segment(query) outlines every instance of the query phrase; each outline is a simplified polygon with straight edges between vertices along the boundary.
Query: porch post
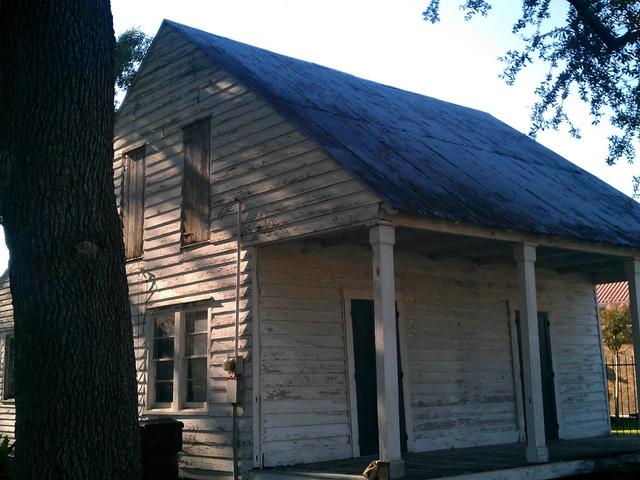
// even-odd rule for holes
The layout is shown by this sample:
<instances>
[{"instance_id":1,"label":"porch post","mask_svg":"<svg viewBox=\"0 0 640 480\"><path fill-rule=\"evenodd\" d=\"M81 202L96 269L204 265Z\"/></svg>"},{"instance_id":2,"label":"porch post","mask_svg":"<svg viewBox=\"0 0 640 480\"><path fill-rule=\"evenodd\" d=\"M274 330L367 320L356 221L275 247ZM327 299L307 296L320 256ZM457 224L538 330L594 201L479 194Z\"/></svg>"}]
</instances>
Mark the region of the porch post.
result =
<instances>
[{"instance_id":1,"label":"porch post","mask_svg":"<svg viewBox=\"0 0 640 480\"><path fill-rule=\"evenodd\" d=\"M372 247L375 337L377 388L377 405L380 461L389 464L389 478L399 478L404 476L404 466L401 456L401 446L399 416L399 403L395 293L394 270L394 255L395 231L392 225L376 225L370 229L370 242Z\"/></svg>"},{"instance_id":2,"label":"porch post","mask_svg":"<svg viewBox=\"0 0 640 480\"><path fill-rule=\"evenodd\" d=\"M629 307L632 321L632 337L634 353L636 380L636 402L640 404L640 394L638 390L640 383L640 259L636 258L631 258L626 260L625 265L625 269L628 282L630 303Z\"/></svg>"},{"instance_id":3,"label":"porch post","mask_svg":"<svg viewBox=\"0 0 640 480\"><path fill-rule=\"evenodd\" d=\"M536 249L532 244L523 243L514 246L514 258L517 264L521 336L525 415L527 428L527 445L526 449L527 461L534 463L540 463L548 461L548 452L545 436L544 413L542 390L539 340L535 269Z\"/></svg>"}]
</instances>

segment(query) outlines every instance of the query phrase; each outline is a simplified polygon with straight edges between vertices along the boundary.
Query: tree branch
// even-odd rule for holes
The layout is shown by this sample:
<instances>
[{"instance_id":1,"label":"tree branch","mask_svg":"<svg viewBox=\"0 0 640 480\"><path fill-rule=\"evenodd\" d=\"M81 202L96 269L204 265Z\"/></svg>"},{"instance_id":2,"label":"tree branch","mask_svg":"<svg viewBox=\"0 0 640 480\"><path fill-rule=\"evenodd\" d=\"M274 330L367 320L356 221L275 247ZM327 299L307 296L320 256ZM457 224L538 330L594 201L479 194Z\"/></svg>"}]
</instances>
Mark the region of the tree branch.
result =
<instances>
[{"instance_id":1,"label":"tree branch","mask_svg":"<svg viewBox=\"0 0 640 480\"><path fill-rule=\"evenodd\" d=\"M588 2L584 0L566 0L573 6L585 25L591 29L601 40L610 51L618 51L628 44L636 42L640 39L640 30L630 30L623 35L618 37L614 36L610 30L604 25L598 17L591 9Z\"/></svg>"}]
</instances>

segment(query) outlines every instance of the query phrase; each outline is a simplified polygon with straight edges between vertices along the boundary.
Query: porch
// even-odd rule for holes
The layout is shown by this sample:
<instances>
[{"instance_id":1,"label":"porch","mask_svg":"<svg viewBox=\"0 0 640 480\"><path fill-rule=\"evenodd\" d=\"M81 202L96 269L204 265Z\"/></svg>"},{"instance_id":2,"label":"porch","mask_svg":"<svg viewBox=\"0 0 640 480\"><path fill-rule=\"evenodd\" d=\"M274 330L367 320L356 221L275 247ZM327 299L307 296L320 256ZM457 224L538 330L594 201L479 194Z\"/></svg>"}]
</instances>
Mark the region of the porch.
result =
<instances>
[{"instance_id":1,"label":"porch","mask_svg":"<svg viewBox=\"0 0 640 480\"><path fill-rule=\"evenodd\" d=\"M440 478L474 480L548 479L623 468L625 473L640 472L640 436L607 436L584 439L549 442L549 462L533 464L527 462L526 445L522 443L443 450L419 453L407 453L403 455L406 480L423 480ZM335 479L362 479L362 473L366 467L374 458L368 456L343 460L294 465L289 467L254 470L251 476L252 480Z\"/></svg>"},{"instance_id":2,"label":"porch","mask_svg":"<svg viewBox=\"0 0 640 480\"><path fill-rule=\"evenodd\" d=\"M259 335L254 346L259 368L254 371L254 389L262 393L254 403L254 475L260 475L359 476L373 457L363 456L375 452L389 464L392 478L436 478L482 472L507 471L487 478L550 478L591 471L603 463L592 459L640 451L640 442L607 437L585 441L573 439L603 435L610 431L605 385L605 376L593 284L594 278L622 277L636 271L625 256L579 250L580 245L545 245L385 225L263 247L257 252L260 289L254 321Z\"/></svg>"}]
</instances>

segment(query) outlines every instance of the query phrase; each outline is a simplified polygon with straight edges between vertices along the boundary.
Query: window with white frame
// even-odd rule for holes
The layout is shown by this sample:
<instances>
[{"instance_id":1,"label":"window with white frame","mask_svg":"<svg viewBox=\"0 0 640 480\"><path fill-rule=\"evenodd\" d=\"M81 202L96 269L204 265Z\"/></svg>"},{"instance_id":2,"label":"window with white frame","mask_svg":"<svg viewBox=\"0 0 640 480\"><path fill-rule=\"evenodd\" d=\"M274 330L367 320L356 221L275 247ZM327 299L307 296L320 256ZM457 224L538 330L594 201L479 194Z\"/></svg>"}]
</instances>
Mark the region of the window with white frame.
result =
<instances>
[{"instance_id":1,"label":"window with white frame","mask_svg":"<svg viewBox=\"0 0 640 480\"><path fill-rule=\"evenodd\" d=\"M165 409L174 411L188 409L205 409L207 404L208 324L208 308L185 308L183 309L153 313L150 318L150 339L148 405L149 409Z\"/></svg>"}]
</instances>

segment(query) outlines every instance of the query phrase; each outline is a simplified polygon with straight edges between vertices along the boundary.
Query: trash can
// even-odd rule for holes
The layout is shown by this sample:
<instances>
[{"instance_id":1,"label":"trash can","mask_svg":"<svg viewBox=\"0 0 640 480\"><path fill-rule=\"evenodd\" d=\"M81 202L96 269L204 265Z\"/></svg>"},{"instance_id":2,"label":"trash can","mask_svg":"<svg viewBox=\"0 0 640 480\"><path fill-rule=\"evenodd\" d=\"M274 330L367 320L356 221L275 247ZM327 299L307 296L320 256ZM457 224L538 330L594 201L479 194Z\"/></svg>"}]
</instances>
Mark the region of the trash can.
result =
<instances>
[{"instance_id":1,"label":"trash can","mask_svg":"<svg viewBox=\"0 0 640 480\"><path fill-rule=\"evenodd\" d=\"M143 420L139 422L141 438L141 451L143 471L143 480L178 480L178 453L182 448L182 435L183 423L172 418L160 418L162 419Z\"/></svg>"}]
</instances>

